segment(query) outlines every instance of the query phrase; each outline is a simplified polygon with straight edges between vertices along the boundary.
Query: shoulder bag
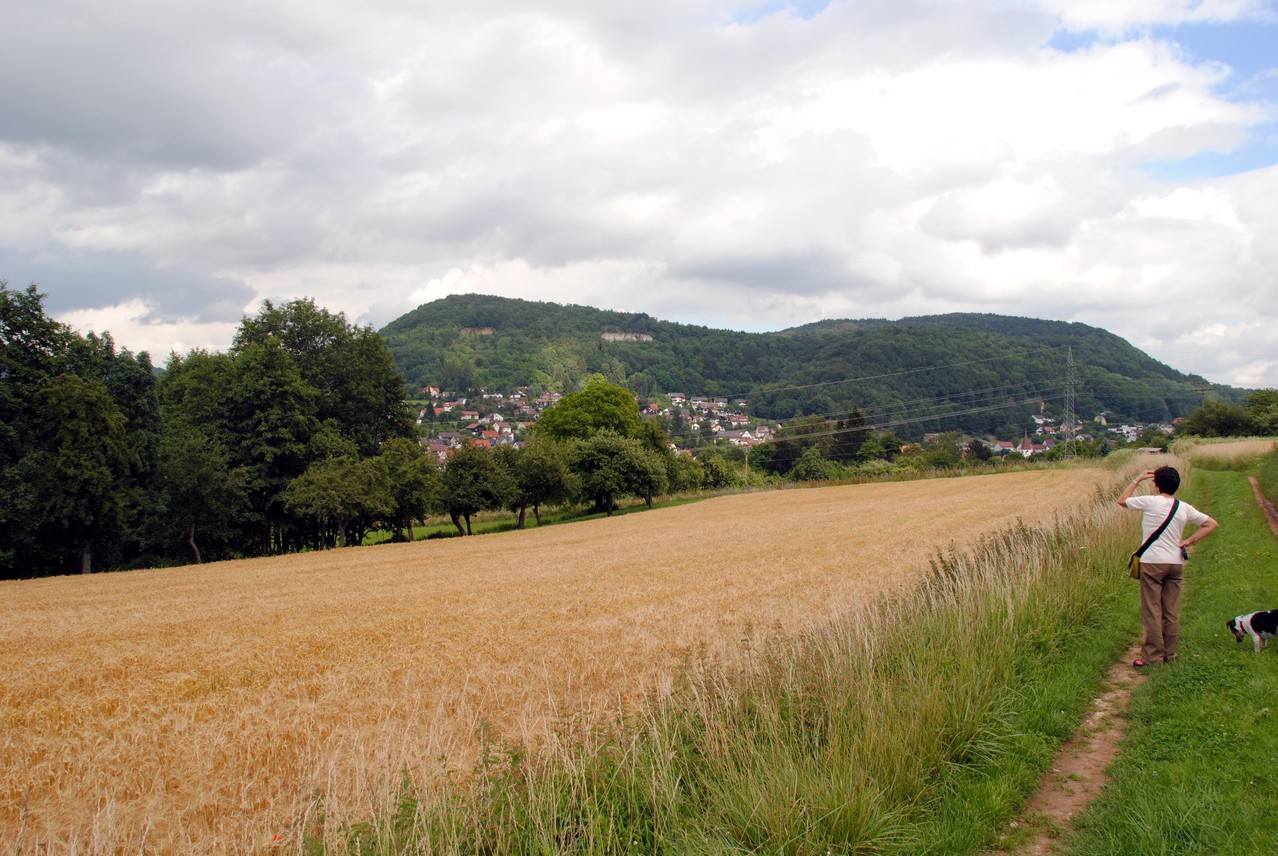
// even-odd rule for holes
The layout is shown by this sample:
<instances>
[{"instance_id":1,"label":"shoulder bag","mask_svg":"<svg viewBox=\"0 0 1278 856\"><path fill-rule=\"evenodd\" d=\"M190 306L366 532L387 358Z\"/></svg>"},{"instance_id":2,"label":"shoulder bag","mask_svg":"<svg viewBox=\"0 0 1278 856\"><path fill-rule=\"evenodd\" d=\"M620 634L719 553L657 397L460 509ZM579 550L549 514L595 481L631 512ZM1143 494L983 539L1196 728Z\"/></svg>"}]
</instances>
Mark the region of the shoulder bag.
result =
<instances>
[{"instance_id":1,"label":"shoulder bag","mask_svg":"<svg viewBox=\"0 0 1278 856\"><path fill-rule=\"evenodd\" d=\"M1179 500L1175 498L1167 517L1162 523L1145 541L1138 550L1131 555L1127 566L1129 575L1134 579L1140 579L1140 559L1143 554L1159 536L1163 533L1174 517L1179 507Z\"/></svg>"}]
</instances>

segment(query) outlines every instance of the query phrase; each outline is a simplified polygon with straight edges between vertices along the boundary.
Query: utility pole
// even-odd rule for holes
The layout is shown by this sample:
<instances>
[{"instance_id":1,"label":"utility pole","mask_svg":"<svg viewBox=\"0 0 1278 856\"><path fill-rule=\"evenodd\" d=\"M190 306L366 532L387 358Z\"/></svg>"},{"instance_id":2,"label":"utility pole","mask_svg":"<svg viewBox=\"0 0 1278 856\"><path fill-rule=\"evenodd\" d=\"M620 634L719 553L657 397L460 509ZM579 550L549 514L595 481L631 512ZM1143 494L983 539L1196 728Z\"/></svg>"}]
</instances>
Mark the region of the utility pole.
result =
<instances>
[{"instance_id":1,"label":"utility pole","mask_svg":"<svg viewBox=\"0 0 1278 856\"><path fill-rule=\"evenodd\" d=\"M1063 458L1072 459L1077 456L1075 446L1078 432L1075 428L1075 365L1072 353L1072 345L1067 350L1067 371L1065 395L1065 412L1063 424L1063 429L1071 435Z\"/></svg>"}]
</instances>

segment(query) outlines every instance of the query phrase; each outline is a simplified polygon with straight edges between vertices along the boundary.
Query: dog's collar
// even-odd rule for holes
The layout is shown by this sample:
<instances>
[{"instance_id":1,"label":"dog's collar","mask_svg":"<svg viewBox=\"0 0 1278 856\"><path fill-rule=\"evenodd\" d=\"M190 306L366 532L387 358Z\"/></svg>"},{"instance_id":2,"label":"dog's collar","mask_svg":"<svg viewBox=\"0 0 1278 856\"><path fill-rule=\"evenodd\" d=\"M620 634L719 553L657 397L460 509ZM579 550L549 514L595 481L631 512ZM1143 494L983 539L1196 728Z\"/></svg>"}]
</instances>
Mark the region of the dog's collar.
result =
<instances>
[{"instance_id":1,"label":"dog's collar","mask_svg":"<svg viewBox=\"0 0 1278 856\"><path fill-rule=\"evenodd\" d=\"M1240 630L1249 635L1255 635L1251 622L1252 617L1255 613L1246 614L1238 616L1235 620Z\"/></svg>"}]
</instances>

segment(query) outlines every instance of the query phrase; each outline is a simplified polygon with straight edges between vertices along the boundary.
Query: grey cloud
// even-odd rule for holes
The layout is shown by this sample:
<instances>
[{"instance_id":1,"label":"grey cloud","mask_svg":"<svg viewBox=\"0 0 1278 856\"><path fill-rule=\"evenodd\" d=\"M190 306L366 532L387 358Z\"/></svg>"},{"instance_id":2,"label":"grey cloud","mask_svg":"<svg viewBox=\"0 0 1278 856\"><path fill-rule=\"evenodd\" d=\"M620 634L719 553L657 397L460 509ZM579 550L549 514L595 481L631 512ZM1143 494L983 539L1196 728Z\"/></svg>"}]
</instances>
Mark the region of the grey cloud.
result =
<instances>
[{"instance_id":1,"label":"grey cloud","mask_svg":"<svg viewBox=\"0 0 1278 856\"><path fill-rule=\"evenodd\" d=\"M53 315L75 309L108 307L139 298L151 304L145 320L156 323L187 320L201 323L235 321L241 317L245 306L254 299L254 292L245 283L182 266L156 267L134 253L71 252L61 251L55 254L19 254L0 250L0 278L6 279L11 287L35 282L46 296L46 309Z\"/></svg>"},{"instance_id":2,"label":"grey cloud","mask_svg":"<svg viewBox=\"0 0 1278 856\"><path fill-rule=\"evenodd\" d=\"M0 138L31 147L63 150L88 161L143 165L147 168L190 168L235 169L256 163L312 125L301 117L327 112L359 86L327 74L304 54L290 52L287 40L272 38L267 14L244 20L223 4L100 5L75 3L53 15L41 3L11 8L5 13L9 26L0 26ZM279 32L306 32L304 20L278 24Z\"/></svg>"},{"instance_id":3,"label":"grey cloud","mask_svg":"<svg viewBox=\"0 0 1278 856\"><path fill-rule=\"evenodd\" d=\"M793 295L818 295L846 289L855 285L848 264L842 256L833 253L817 251L799 252L780 251L772 253L744 253L721 256L706 256L675 261L670 268L671 276L690 281L698 281L743 287L750 290L777 290Z\"/></svg>"}]
</instances>

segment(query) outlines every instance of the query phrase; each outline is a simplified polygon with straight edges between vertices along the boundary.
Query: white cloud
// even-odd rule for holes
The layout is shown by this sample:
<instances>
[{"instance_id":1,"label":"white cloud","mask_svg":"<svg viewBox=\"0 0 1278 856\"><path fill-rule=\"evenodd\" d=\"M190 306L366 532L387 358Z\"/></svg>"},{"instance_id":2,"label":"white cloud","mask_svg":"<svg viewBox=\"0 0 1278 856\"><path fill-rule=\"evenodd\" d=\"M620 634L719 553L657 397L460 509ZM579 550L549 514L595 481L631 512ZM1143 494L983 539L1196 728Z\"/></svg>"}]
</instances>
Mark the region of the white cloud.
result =
<instances>
[{"instance_id":1,"label":"white cloud","mask_svg":"<svg viewBox=\"0 0 1278 856\"><path fill-rule=\"evenodd\" d=\"M200 323L191 318L157 323L150 319L154 308L139 298L124 303L92 309L66 311L58 314L58 320L81 333L110 331L118 349L126 349L135 353L148 352L153 365L163 365L171 353L184 354L196 348L213 351L224 350L238 327L238 322Z\"/></svg>"},{"instance_id":2,"label":"white cloud","mask_svg":"<svg viewBox=\"0 0 1278 856\"><path fill-rule=\"evenodd\" d=\"M1259 322L1273 322L1278 239L1275 171L1197 182L1158 180L1146 165L1235 150L1275 117L1274 105L1218 92L1230 70L1220 63L1195 63L1148 28L1183 21L1260 19L1268 4L1204 0L833 3L808 22L785 9L755 22L732 3L479 2L449 9L392 0L361 6L275 2L248 11L217 4L64 4L62 16L31 0L0 12L0 98L0 266L11 283L37 273L53 307L112 325L118 340L203 342L262 300L308 296L358 322L382 325L427 299L468 291L626 309L686 322L771 330L824 317L888 317L964 309L1087 321L1153 347L1170 348L1196 335L1233 356L1167 361L1187 371L1208 365L1223 381L1278 383L1278 369L1266 368ZM1071 53L1047 47L1057 26L1105 33L1101 41ZM17 72L48 56L62 60L30 85Z\"/></svg>"},{"instance_id":3,"label":"white cloud","mask_svg":"<svg viewBox=\"0 0 1278 856\"><path fill-rule=\"evenodd\" d=\"M1134 29L1158 25L1170 25L1192 23L1221 23L1250 18L1272 21L1275 15L1272 3L1267 0L1042 0L1044 6L1052 10L1068 28L1076 30L1096 30L1112 34L1120 34Z\"/></svg>"}]
</instances>

